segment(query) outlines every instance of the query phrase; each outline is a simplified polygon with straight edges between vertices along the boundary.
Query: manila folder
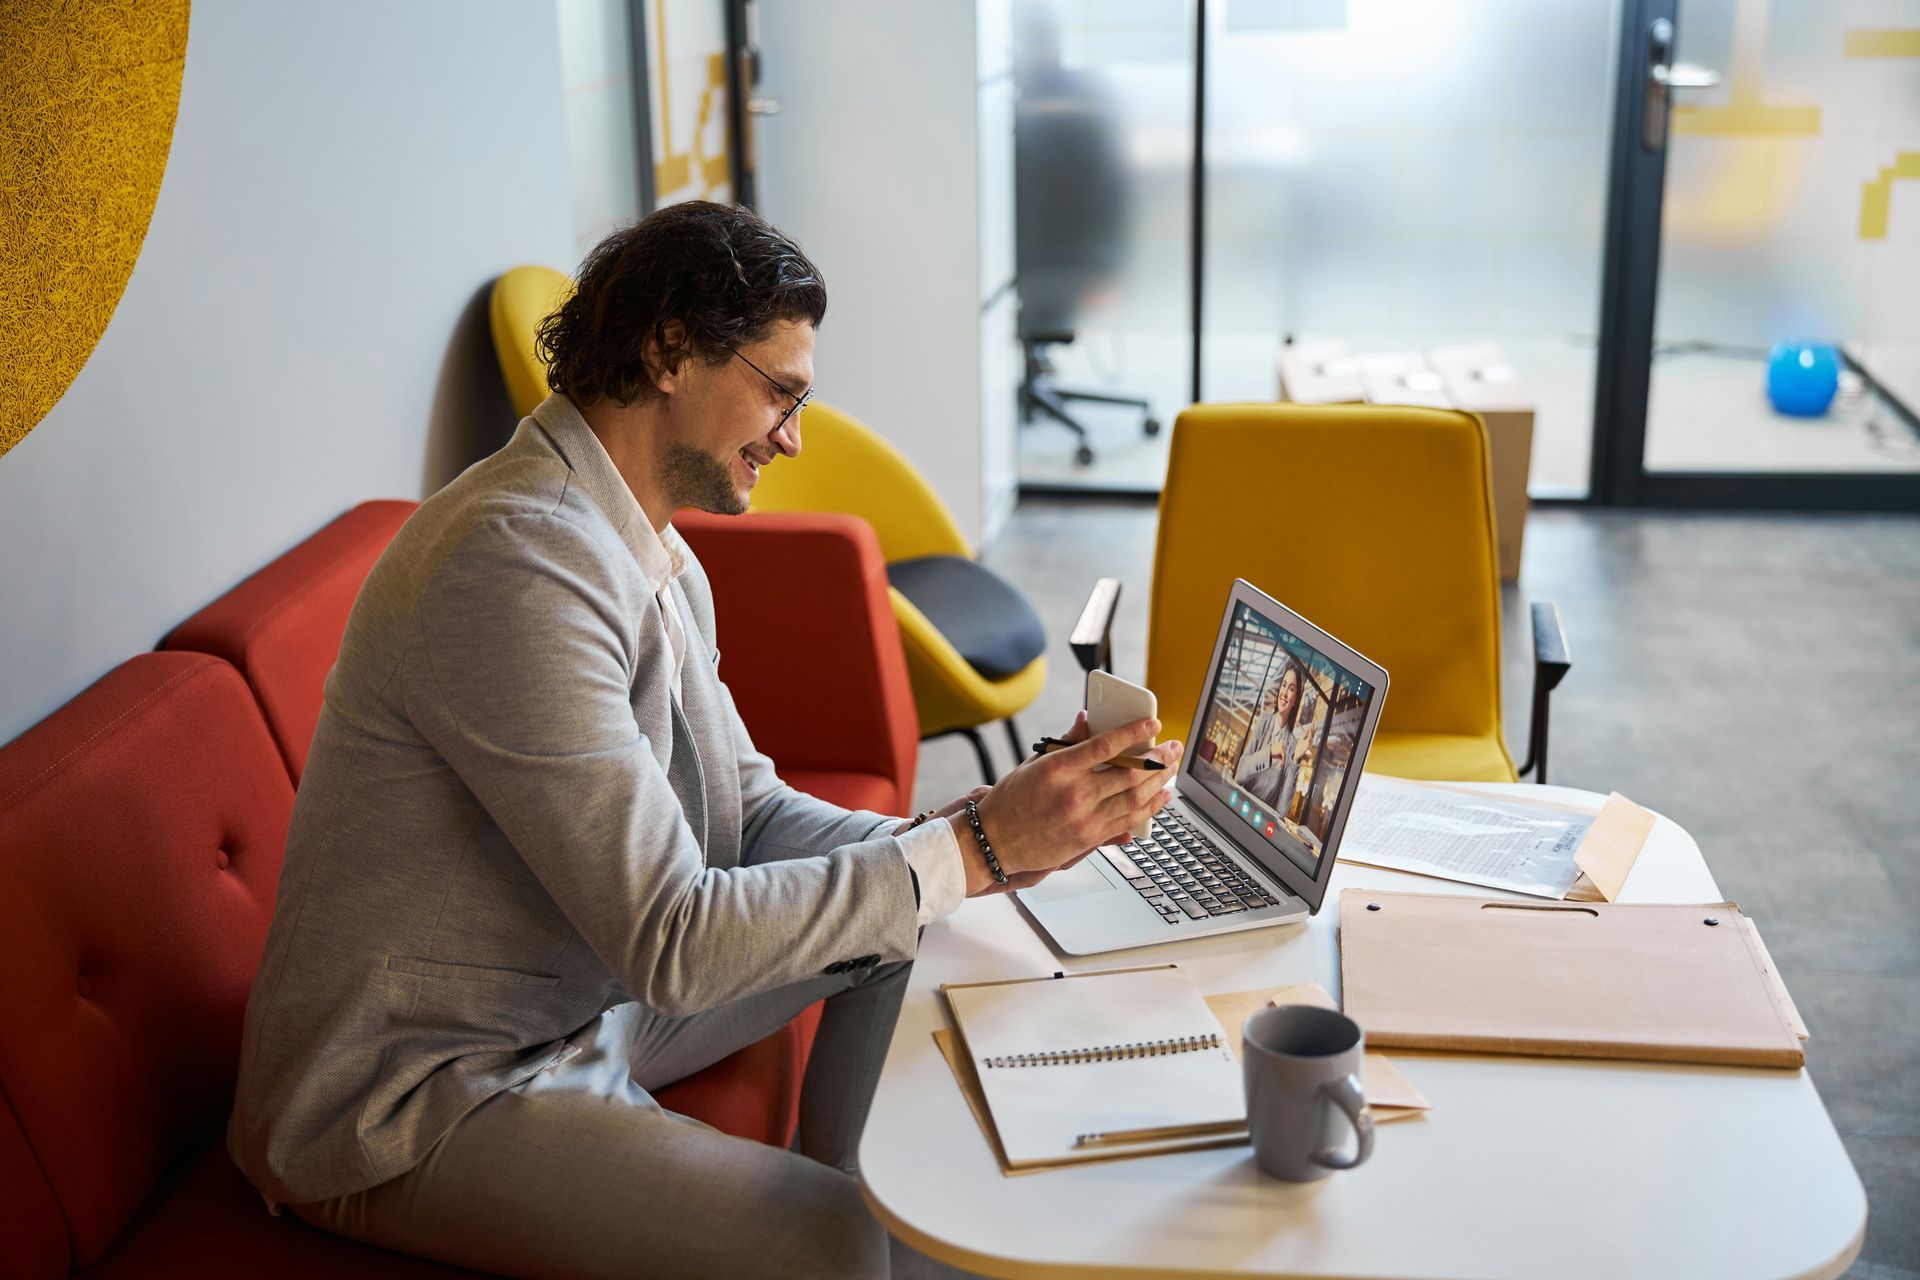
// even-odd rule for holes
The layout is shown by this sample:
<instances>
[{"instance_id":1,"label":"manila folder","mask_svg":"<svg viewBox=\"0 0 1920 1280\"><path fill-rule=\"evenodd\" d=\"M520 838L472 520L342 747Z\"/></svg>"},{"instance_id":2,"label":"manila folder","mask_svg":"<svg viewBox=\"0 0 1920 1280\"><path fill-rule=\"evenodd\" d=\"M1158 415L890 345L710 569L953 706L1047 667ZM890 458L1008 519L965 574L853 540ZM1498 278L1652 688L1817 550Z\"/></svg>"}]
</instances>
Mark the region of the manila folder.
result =
<instances>
[{"instance_id":1,"label":"manila folder","mask_svg":"<svg viewBox=\"0 0 1920 1280\"><path fill-rule=\"evenodd\" d=\"M1556 903L1346 889L1340 900L1340 946L1344 1010L1363 1027L1369 1048L1403 1048L1797 1068L1805 1062L1802 1045L1775 995L1769 967L1735 904L1671 905Z\"/></svg>"}]
</instances>

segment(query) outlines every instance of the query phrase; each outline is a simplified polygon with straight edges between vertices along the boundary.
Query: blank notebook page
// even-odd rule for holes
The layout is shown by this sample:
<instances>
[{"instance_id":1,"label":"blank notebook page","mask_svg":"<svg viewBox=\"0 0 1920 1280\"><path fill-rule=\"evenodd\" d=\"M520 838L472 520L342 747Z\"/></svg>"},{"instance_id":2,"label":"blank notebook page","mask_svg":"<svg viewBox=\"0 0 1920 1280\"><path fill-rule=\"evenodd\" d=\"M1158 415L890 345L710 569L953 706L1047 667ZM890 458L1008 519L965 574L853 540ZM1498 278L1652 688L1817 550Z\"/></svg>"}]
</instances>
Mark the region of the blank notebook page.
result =
<instances>
[{"instance_id":1,"label":"blank notebook page","mask_svg":"<svg viewBox=\"0 0 1920 1280\"><path fill-rule=\"evenodd\" d=\"M1009 1165L1048 1163L1112 1153L1113 1147L1076 1148L1076 1139L1084 1134L1245 1120L1240 1067L1224 1043L1222 1028L1190 979L1176 967L1158 969L1076 975L1061 979L943 988L974 1066Z\"/></svg>"}]
</instances>

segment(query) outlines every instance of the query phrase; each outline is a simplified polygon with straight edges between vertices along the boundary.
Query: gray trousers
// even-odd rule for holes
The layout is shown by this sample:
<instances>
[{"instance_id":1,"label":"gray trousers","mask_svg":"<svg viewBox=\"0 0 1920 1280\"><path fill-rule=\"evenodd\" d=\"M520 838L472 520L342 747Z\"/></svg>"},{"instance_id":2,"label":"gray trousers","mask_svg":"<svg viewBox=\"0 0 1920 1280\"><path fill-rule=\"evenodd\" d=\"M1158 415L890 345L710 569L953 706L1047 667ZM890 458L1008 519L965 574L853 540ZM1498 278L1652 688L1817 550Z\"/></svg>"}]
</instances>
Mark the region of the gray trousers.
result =
<instances>
[{"instance_id":1,"label":"gray trousers","mask_svg":"<svg viewBox=\"0 0 1920 1280\"><path fill-rule=\"evenodd\" d=\"M340 1235L410 1254L532 1280L614 1277L887 1276L887 1234L866 1209L853 1175L860 1137L902 999L911 961L808 981L679 1020L644 1016L638 1005L619 1005L574 1039L582 1053L475 1108L407 1174L351 1196L290 1207L304 1220ZM769 1034L823 996L827 1002L803 1083L797 1153L729 1135L660 1107L647 1091L674 1082Z\"/></svg>"}]
</instances>

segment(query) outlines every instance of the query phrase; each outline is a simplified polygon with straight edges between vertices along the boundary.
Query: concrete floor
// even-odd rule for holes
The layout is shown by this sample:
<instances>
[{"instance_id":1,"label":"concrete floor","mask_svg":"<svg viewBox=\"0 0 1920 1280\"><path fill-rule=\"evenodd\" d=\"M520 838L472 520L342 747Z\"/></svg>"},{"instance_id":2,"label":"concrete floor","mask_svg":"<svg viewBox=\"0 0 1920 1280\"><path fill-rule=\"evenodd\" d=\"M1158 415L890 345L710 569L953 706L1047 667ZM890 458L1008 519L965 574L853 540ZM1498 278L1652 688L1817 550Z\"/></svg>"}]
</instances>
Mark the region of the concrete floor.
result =
<instances>
[{"instance_id":1,"label":"concrete floor","mask_svg":"<svg viewBox=\"0 0 1920 1280\"><path fill-rule=\"evenodd\" d=\"M1506 591L1506 717L1516 757L1522 752L1531 681L1526 600L1558 601L1575 665L1553 701L1552 781L1625 794L1670 816L1696 836L1723 891L1754 916L1812 1032L1808 1066L1868 1191L1868 1237L1850 1277L1920 1280L1920 784L1920 520L1896 517L1610 513L1554 507L1536 512L1529 527L1522 580ZM1054 642L1047 690L1020 722L1025 735L1057 731L1080 705L1080 675L1063 641L1095 577L1120 576L1126 584L1116 628L1115 671L1137 679L1144 668L1146 588L1152 562L1154 509L1150 505L1027 500L986 560L1033 599ZM939 804L979 779L971 748L953 738L923 746L915 807ZM897 1245L896 1276L957 1275ZM989 741L1003 767L1009 761L1004 732Z\"/></svg>"}]
</instances>

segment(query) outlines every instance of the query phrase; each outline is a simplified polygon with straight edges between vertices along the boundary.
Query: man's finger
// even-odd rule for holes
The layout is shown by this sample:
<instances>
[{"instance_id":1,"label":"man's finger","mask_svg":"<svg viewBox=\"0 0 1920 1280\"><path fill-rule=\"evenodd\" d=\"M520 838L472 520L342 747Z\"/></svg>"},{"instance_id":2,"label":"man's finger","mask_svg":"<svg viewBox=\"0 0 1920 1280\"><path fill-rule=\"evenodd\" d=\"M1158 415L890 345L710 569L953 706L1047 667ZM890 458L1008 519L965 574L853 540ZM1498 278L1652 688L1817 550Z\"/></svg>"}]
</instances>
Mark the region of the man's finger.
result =
<instances>
[{"instance_id":1,"label":"man's finger","mask_svg":"<svg viewBox=\"0 0 1920 1280\"><path fill-rule=\"evenodd\" d=\"M1090 768L1143 743L1151 742L1161 727L1159 720L1150 717L1127 724L1088 739L1060 754L1074 758L1074 764Z\"/></svg>"},{"instance_id":2,"label":"man's finger","mask_svg":"<svg viewBox=\"0 0 1920 1280\"><path fill-rule=\"evenodd\" d=\"M1125 822L1130 830L1144 822L1171 801L1174 789L1158 781L1149 782L1146 790L1131 786L1125 791L1108 799L1099 810L1103 821L1111 814L1118 814L1113 820ZM1165 776L1156 774L1152 777L1157 780Z\"/></svg>"},{"instance_id":3,"label":"man's finger","mask_svg":"<svg viewBox=\"0 0 1920 1280\"><path fill-rule=\"evenodd\" d=\"M1157 791L1171 785L1184 751L1178 742L1170 742L1156 747L1145 754L1167 766L1162 770L1126 770L1127 774L1131 777L1130 788L1142 803Z\"/></svg>"}]
</instances>

